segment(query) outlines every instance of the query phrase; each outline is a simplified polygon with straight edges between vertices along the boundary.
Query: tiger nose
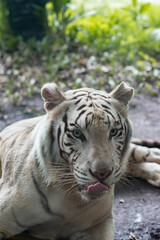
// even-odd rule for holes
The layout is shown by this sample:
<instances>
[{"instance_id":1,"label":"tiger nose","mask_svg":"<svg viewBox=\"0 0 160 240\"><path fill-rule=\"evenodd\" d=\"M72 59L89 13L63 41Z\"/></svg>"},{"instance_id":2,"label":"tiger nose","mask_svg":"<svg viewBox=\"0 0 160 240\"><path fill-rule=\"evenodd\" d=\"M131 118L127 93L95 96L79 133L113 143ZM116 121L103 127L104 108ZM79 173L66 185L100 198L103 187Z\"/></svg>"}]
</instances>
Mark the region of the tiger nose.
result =
<instances>
[{"instance_id":1,"label":"tiger nose","mask_svg":"<svg viewBox=\"0 0 160 240\"><path fill-rule=\"evenodd\" d=\"M96 171L91 171L93 170L89 169L90 174L98 180L105 180L106 179L112 174L112 170L106 170L108 171L104 170Z\"/></svg>"}]
</instances>

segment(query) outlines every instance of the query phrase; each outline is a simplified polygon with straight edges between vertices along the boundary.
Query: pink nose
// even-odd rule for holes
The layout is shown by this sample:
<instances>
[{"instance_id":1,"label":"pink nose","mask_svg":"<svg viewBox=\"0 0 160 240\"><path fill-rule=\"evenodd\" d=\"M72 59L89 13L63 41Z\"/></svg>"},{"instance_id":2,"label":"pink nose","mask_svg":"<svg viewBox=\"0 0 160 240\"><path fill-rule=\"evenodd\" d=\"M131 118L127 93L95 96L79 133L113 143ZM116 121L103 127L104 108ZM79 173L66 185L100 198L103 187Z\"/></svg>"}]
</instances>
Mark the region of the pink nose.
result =
<instances>
[{"instance_id":1,"label":"pink nose","mask_svg":"<svg viewBox=\"0 0 160 240\"><path fill-rule=\"evenodd\" d=\"M112 171L113 170L107 170L109 171L104 170L98 171L92 171L90 168L89 170L90 174L98 180L105 180L106 179L111 175Z\"/></svg>"}]
</instances>

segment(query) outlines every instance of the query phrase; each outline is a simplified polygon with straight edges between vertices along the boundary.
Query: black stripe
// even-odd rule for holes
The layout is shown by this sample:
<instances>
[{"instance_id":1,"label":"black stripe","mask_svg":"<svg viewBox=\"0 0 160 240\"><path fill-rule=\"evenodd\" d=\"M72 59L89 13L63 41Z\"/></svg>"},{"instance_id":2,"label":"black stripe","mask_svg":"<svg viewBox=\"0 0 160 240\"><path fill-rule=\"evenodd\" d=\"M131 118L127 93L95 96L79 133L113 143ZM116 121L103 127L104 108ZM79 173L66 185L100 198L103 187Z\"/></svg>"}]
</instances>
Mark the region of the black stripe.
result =
<instances>
[{"instance_id":1,"label":"black stripe","mask_svg":"<svg viewBox=\"0 0 160 240\"><path fill-rule=\"evenodd\" d=\"M116 152L119 157L121 157L121 151L120 153L117 149Z\"/></svg>"},{"instance_id":2,"label":"black stripe","mask_svg":"<svg viewBox=\"0 0 160 240\"><path fill-rule=\"evenodd\" d=\"M121 174L121 170L115 177L116 178L118 178ZM118 180L119 179L117 179L117 180Z\"/></svg>"},{"instance_id":3,"label":"black stripe","mask_svg":"<svg viewBox=\"0 0 160 240\"><path fill-rule=\"evenodd\" d=\"M81 127L77 124L73 123L69 123L69 125L74 127L78 128Z\"/></svg>"},{"instance_id":4,"label":"black stripe","mask_svg":"<svg viewBox=\"0 0 160 240\"><path fill-rule=\"evenodd\" d=\"M74 139L70 133L68 133L70 132L66 133L67 137L73 139L74 141Z\"/></svg>"},{"instance_id":5,"label":"black stripe","mask_svg":"<svg viewBox=\"0 0 160 240\"><path fill-rule=\"evenodd\" d=\"M127 132L127 130L126 123L124 123L124 130L126 134Z\"/></svg>"},{"instance_id":6,"label":"black stripe","mask_svg":"<svg viewBox=\"0 0 160 240\"><path fill-rule=\"evenodd\" d=\"M76 168L74 168L75 171L85 176L87 176L87 174L85 174L85 173L80 171Z\"/></svg>"},{"instance_id":7,"label":"black stripe","mask_svg":"<svg viewBox=\"0 0 160 240\"><path fill-rule=\"evenodd\" d=\"M55 122L53 121L51 125L50 133L51 145L51 150L53 154L54 148L54 139L55 141L54 137L55 127Z\"/></svg>"},{"instance_id":8,"label":"black stripe","mask_svg":"<svg viewBox=\"0 0 160 240\"><path fill-rule=\"evenodd\" d=\"M91 124L91 126L95 118L94 113L92 116Z\"/></svg>"},{"instance_id":9,"label":"black stripe","mask_svg":"<svg viewBox=\"0 0 160 240\"><path fill-rule=\"evenodd\" d=\"M117 149L120 151L121 151L121 147L123 146L119 145L118 145Z\"/></svg>"},{"instance_id":10,"label":"black stripe","mask_svg":"<svg viewBox=\"0 0 160 240\"><path fill-rule=\"evenodd\" d=\"M77 123L77 122L81 115L85 113L87 110L82 110L79 114L75 121L76 125Z\"/></svg>"},{"instance_id":11,"label":"black stripe","mask_svg":"<svg viewBox=\"0 0 160 240\"><path fill-rule=\"evenodd\" d=\"M113 114L106 109L104 111L108 113L110 115L111 115L114 120L115 120L115 118Z\"/></svg>"},{"instance_id":12,"label":"black stripe","mask_svg":"<svg viewBox=\"0 0 160 240\"><path fill-rule=\"evenodd\" d=\"M57 137L59 149L61 149L60 142L61 129L59 126L58 131Z\"/></svg>"},{"instance_id":13,"label":"black stripe","mask_svg":"<svg viewBox=\"0 0 160 240\"><path fill-rule=\"evenodd\" d=\"M133 159L134 162L136 162L135 151L137 146L136 145L132 151L131 155Z\"/></svg>"},{"instance_id":14,"label":"black stripe","mask_svg":"<svg viewBox=\"0 0 160 240\"><path fill-rule=\"evenodd\" d=\"M114 174L115 176L120 169L120 165L115 172Z\"/></svg>"},{"instance_id":15,"label":"black stripe","mask_svg":"<svg viewBox=\"0 0 160 240\"><path fill-rule=\"evenodd\" d=\"M73 144L64 142L64 145L69 147L70 146L74 145Z\"/></svg>"},{"instance_id":16,"label":"black stripe","mask_svg":"<svg viewBox=\"0 0 160 240\"><path fill-rule=\"evenodd\" d=\"M47 157L48 155L53 156L54 150L54 139L55 141L54 137L54 133L55 129L54 130L55 126L54 121L52 121L48 134L50 140L50 144L47 145L47 147L44 143L42 146L40 150L41 152L41 154L44 160L48 158ZM54 158L52 156L51 158L52 162L54 162Z\"/></svg>"},{"instance_id":17,"label":"black stripe","mask_svg":"<svg viewBox=\"0 0 160 240\"><path fill-rule=\"evenodd\" d=\"M77 110L78 111L86 107L86 105L84 104L80 106Z\"/></svg>"},{"instance_id":18,"label":"black stripe","mask_svg":"<svg viewBox=\"0 0 160 240\"><path fill-rule=\"evenodd\" d=\"M107 103L109 102L105 99L108 97L99 96L99 99ZM109 104L110 105L111 105L110 101Z\"/></svg>"},{"instance_id":19,"label":"black stripe","mask_svg":"<svg viewBox=\"0 0 160 240\"><path fill-rule=\"evenodd\" d=\"M75 104L76 105L83 99L80 99L76 101Z\"/></svg>"},{"instance_id":20,"label":"black stripe","mask_svg":"<svg viewBox=\"0 0 160 240\"><path fill-rule=\"evenodd\" d=\"M68 154L73 154L71 153L75 152L75 150L72 146L70 149L69 147L70 153ZM77 151L78 151L78 150L77 149Z\"/></svg>"},{"instance_id":21,"label":"black stripe","mask_svg":"<svg viewBox=\"0 0 160 240\"><path fill-rule=\"evenodd\" d=\"M87 107L93 107L93 103L89 103L91 104Z\"/></svg>"},{"instance_id":22,"label":"black stripe","mask_svg":"<svg viewBox=\"0 0 160 240\"><path fill-rule=\"evenodd\" d=\"M122 135L122 131L119 129L120 130L117 136L116 135L117 138L121 136Z\"/></svg>"},{"instance_id":23,"label":"black stripe","mask_svg":"<svg viewBox=\"0 0 160 240\"><path fill-rule=\"evenodd\" d=\"M40 188L40 187L34 176L33 172L31 173L32 175L32 179L35 187L37 191L40 196L41 200L41 203L44 209L48 214L56 216L61 218L64 219L64 216L61 214L54 212L53 213L49 207L48 202L48 201L47 197L45 195Z\"/></svg>"},{"instance_id":24,"label":"black stripe","mask_svg":"<svg viewBox=\"0 0 160 240\"><path fill-rule=\"evenodd\" d=\"M119 144L123 145L125 143L122 141L118 141Z\"/></svg>"},{"instance_id":25,"label":"black stripe","mask_svg":"<svg viewBox=\"0 0 160 240\"><path fill-rule=\"evenodd\" d=\"M111 97L107 97L103 98L101 95L99 98L100 99L109 105L113 105L106 99L109 98Z\"/></svg>"},{"instance_id":26,"label":"black stripe","mask_svg":"<svg viewBox=\"0 0 160 240\"><path fill-rule=\"evenodd\" d=\"M108 97L102 94L96 93L95 93L92 95L97 96L107 99L106 98Z\"/></svg>"},{"instance_id":27,"label":"black stripe","mask_svg":"<svg viewBox=\"0 0 160 240\"><path fill-rule=\"evenodd\" d=\"M101 108L98 104L94 103L94 107Z\"/></svg>"},{"instance_id":28,"label":"black stripe","mask_svg":"<svg viewBox=\"0 0 160 240\"><path fill-rule=\"evenodd\" d=\"M90 115L94 114L92 113L94 112L90 112L86 114L86 118Z\"/></svg>"},{"instance_id":29,"label":"black stripe","mask_svg":"<svg viewBox=\"0 0 160 240\"><path fill-rule=\"evenodd\" d=\"M66 132L68 127L68 120L67 113L65 113L62 119L65 125L64 130L64 132Z\"/></svg>"},{"instance_id":30,"label":"black stripe","mask_svg":"<svg viewBox=\"0 0 160 240\"><path fill-rule=\"evenodd\" d=\"M108 123L109 128L111 123L109 117L109 116L107 116L108 122Z\"/></svg>"},{"instance_id":31,"label":"black stripe","mask_svg":"<svg viewBox=\"0 0 160 240\"><path fill-rule=\"evenodd\" d=\"M111 108L103 104L101 104L102 107L106 109L111 110Z\"/></svg>"},{"instance_id":32,"label":"black stripe","mask_svg":"<svg viewBox=\"0 0 160 240\"><path fill-rule=\"evenodd\" d=\"M41 200L41 203L45 211L50 214L53 214L50 208L49 209L48 201L45 195L40 188L40 187L33 174L33 171L32 174L32 180L37 191L40 196Z\"/></svg>"},{"instance_id":33,"label":"black stripe","mask_svg":"<svg viewBox=\"0 0 160 240\"><path fill-rule=\"evenodd\" d=\"M75 173L77 172L74 172L75 176L80 179L84 180L88 180L88 178L81 177L77 174Z\"/></svg>"},{"instance_id":34,"label":"black stripe","mask_svg":"<svg viewBox=\"0 0 160 240\"><path fill-rule=\"evenodd\" d=\"M73 158L73 162L75 163L81 154L80 153L78 154L74 157Z\"/></svg>"},{"instance_id":35,"label":"black stripe","mask_svg":"<svg viewBox=\"0 0 160 240\"><path fill-rule=\"evenodd\" d=\"M20 223L13 209L11 208L12 215L14 219L14 221L18 227L23 228L23 230L27 229L29 226L24 225Z\"/></svg>"},{"instance_id":36,"label":"black stripe","mask_svg":"<svg viewBox=\"0 0 160 240\"><path fill-rule=\"evenodd\" d=\"M151 139L151 141L147 140L142 140L138 141L133 139L133 141L132 142L137 145L149 147L150 148L155 147L156 148L160 148L160 142L156 141L152 141Z\"/></svg>"},{"instance_id":37,"label":"black stripe","mask_svg":"<svg viewBox=\"0 0 160 240\"><path fill-rule=\"evenodd\" d=\"M34 160L36 168L39 169L40 165L39 160L37 154L38 153L34 153L35 162Z\"/></svg>"},{"instance_id":38,"label":"black stripe","mask_svg":"<svg viewBox=\"0 0 160 240\"><path fill-rule=\"evenodd\" d=\"M127 119L125 123L126 123L126 135L124 141L124 143L122 151L122 157L124 155L125 151L127 148L130 142L131 136L131 130L130 125Z\"/></svg>"},{"instance_id":39,"label":"black stripe","mask_svg":"<svg viewBox=\"0 0 160 240\"><path fill-rule=\"evenodd\" d=\"M67 162L68 162L68 161L65 156L68 154L66 153L61 149L60 138L61 133L61 129L59 126L58 131L57 138L59 149L60 157ZM70 135L66 133L67 136L73 139Z\"/></svg>"},{"instance_id":40,"label":"black stripe","mask_svg":"<svg viewBox=\"0 0 160 240\"><path fill-rule=\"evenodd\" d=\"M120 124L120 122L119 121L115 121L114 126L116 126Z\"/></svg>"},{"instance_id":41,"label":"black stripe","mask_svg":"<svg viewBox=\"0 0 160 240\"><path fill-rule=\"evenodd\" d=\"M74 97L69 100L75 100L80 97L86 96L85 92L84 94L81 94Z\"/></svg>"},{"instance_id":42,"label":"black stripe","mask_svg":"<svg viewBox=\"0 0 160 240\"><path fill-rule=\"evenodd\" d=\"M123 130L123 126L120 114L117 112L118 117L121 125L122 127Z\"/></svg>"}]
</instances>

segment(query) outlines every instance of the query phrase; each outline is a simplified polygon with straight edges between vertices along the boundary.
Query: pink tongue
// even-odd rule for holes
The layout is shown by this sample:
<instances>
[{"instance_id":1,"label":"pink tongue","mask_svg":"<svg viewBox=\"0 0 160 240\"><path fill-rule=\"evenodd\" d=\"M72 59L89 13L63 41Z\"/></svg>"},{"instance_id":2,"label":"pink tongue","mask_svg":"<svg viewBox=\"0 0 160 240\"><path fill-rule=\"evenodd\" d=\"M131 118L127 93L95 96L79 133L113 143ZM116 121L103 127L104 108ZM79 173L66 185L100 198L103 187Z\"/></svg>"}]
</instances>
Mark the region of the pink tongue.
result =
<instances>
[{"instance_id":1,"label":"pink tongue","mask_svg":"<svg viewBox=\"0 0 160 240\"><path fill-rule=\"evenodd\" d=\"M96 183L96 184L88 186L87 192L93 194L98 194L102 193L107 190L108 190L108 187L104 185L101 183Z\"/></svg>"}]
</instances>

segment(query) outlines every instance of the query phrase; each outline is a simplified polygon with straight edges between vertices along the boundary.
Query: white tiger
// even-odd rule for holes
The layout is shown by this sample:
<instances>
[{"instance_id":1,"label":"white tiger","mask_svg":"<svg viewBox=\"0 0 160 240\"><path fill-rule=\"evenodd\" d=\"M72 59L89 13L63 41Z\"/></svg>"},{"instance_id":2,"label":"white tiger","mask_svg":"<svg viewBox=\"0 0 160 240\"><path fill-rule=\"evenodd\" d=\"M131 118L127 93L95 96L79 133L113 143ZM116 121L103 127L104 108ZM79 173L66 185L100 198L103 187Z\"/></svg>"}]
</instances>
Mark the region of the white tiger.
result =
<instances>
[{"instance_id":1,"label":"white tiger","mask_svg":"<svg viewBox=\"0 0 160 240\"><path fill-rule=\"evenodd\" d=\"M14 236L26 230L33 236L43 239L95 240L114 240L114 229L112 208L114 195L114 185L126 171L129 155L131 164L130 169L131 173L135 173L145 178L151 183L160 187L160 151L156 149L151 150L142 146L130 145L131 133L131 124L127 117L128 103L132 97L133 93L133 89L122 83L109 94L104 92L86 88L75 90L70 90L64 93L54 83L43 85L42 92L42 96L44 100L44 104L47 114L44 116L18 122L4 129L0 135L0 238ZM156 163L141 162L145 160L158 162ZM152 170L147 164L151 164L155 169Z\"/></svg>"}]
</instances>

